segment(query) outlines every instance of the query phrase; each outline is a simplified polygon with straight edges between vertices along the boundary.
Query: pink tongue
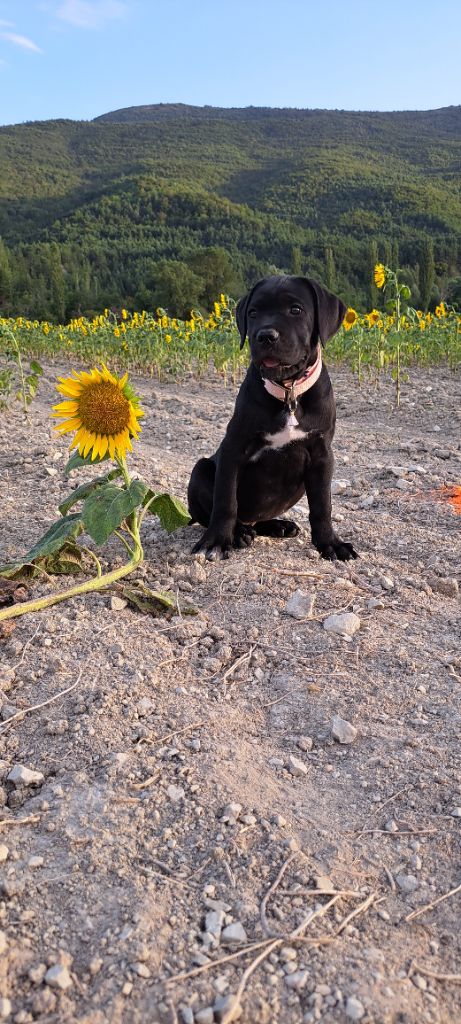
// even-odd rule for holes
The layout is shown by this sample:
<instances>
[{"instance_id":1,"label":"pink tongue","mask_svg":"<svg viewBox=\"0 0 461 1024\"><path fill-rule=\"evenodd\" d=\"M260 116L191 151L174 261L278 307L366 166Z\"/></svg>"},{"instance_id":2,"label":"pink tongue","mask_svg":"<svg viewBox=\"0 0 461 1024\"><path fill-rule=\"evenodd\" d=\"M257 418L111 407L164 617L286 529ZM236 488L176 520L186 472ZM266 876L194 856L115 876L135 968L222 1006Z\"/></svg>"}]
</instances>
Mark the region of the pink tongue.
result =
<instances>
[{"instance_id":1,"label":"pink tongue","mask_svg":"<svg viewBox=\"0 0 461 1024\"><path fill-rule=\"evenodd\" d=\"M268 368L273 368L279 365L279 361L273 358L267 358L262 361L262 365Z\"/></svg>"}]
</instances>

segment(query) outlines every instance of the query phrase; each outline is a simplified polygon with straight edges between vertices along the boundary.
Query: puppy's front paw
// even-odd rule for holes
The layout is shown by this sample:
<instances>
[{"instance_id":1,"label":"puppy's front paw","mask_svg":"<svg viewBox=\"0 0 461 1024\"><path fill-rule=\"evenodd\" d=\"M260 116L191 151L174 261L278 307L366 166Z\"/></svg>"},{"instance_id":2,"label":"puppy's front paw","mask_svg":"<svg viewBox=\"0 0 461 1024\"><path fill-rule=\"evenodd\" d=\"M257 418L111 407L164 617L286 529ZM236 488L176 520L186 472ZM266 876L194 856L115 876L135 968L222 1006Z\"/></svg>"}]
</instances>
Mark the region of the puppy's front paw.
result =
<instances>
[{"instance_id":1,"label":"puppy's front paw","mask_svg":"<svg viewBox=\"0 0 461 1024\"><path fill-rule=\"evenodd\" d=\"M339 539L341 538L334 538L331 542L317 546L321 557L331 561L338 560L345 561L359 557L357 553L349 542L344 542Z\"/></svg>"},{"instance_id":2,"label":"puppy's front paw","mask_svg":"<svg viewBox=\"0 0 461 1024\"><path fill-rule=\"evenodd\" d=\"M233 547L239 549L250 547L253 543L256 536L256 531L249 525L238 522L235 528L233 540Z\"/></svg>"},{"instance_id":3,"label":"puppy's front paw","mask_svg":"<svg viewBox=\"0 0 461 1024\"><path fill-rule=\"evenodd\" d=\"M228 534L227 531L221 531L213 527L209 526L203 534L200 540L196 543L192 549L193 554L204 551L207 560L212 561L220 559L229 559L233 541L232 533Z\"/></svg>"}]
</instances>

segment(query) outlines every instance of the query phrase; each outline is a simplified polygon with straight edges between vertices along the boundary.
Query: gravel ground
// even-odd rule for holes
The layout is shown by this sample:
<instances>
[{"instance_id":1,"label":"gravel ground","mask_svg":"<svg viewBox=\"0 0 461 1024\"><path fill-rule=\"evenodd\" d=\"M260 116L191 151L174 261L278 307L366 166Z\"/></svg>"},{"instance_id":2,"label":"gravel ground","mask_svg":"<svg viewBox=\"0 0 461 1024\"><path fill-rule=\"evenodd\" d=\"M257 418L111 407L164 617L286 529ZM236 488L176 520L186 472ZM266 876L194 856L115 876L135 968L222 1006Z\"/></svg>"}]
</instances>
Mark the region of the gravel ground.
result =
<instances>
[{"instance_id":1,"label":"gravel ground","mask_svg":"<svg viewBox=\"0 0 461 1024\"><path fill-rule=\"evenodd\" d=\"M250 1024L331 1024L359 1020L369 1024L443 1024L460 1019L460 890L408 921L409 914L445 896L461 884L460 683L460 519L432 493L442 484L461 482L459 379L445 371L413 372L398 413L392 408L393 384L360 389L347 371L332 373L338 403L334 511L339 530L361 553L355 564L323 563L310 544L305 501L294 512L302 534L293 540L258 539L250 551L236 551L228 562L208 563L189 555L198 527L167 536L153 518L144 529L146 560L140 574L150 586L172 589L197 607L198 615L156 619L113 606L113 593L88 595L20 619L0 643L0 803L0 1020L90 1024L202 1024L233 1019ZM54 371L49 369L27 424L17 409L0 418L2 487L1 560L19 555L48 527L69 487L62 474L67 444L52 436L49 417ZM169 489L184 499L189 473L197 456L215 449L233 407L233 393L215 381L160 384L143 378L136 381L147 412L143 434L131 463L156 489ZM326 617L354 612L350 637L323 628ZM9 717L75 685L68 694L8 724ZM122 558L116 544L107 546L107 565ZM48 583L33 581L33 594L47 593ZM285 607L297 590L295 605L296 619ZM242 999L228 1013L240 985Z\"/></svg>"}]
</instances>

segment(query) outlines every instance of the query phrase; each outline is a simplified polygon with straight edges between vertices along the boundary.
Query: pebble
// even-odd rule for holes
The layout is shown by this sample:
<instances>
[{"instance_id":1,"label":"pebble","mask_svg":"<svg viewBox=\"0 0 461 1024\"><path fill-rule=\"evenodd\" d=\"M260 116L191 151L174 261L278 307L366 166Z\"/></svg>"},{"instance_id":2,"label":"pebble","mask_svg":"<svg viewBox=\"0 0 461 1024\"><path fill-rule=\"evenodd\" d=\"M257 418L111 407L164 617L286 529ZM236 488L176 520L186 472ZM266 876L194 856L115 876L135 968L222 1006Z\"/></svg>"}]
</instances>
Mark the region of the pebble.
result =
<instances>
[{"instance_id":1,"label":"pebble","mask_svg":"<svg viewBox=\"0 0 461 1024\"><path fill-rule=\"evenodd\" d=\"M306 984L309 974L307 970L299 970L285 976L285 983L287 987L296 991L302 990Z\"/></svg>"},{"instance_id":2,"label":"pebble","mask_svg":"<svg viewBox=\"0 0 461 1024\"><path fill-rule=\"evenodd\" d=\"M44 981L52 988L57 988L64 991L71 987L73 983L67 968L61 964L56 964L48 969L44 977Z\"/></svg>"},{"instance_id":3,"label":"pebble","mask_svg":"<svg viewBox=\"0 0 461 1024\"><path fill-rule=\"evenodd\" d=\"M226 823L231 819L235 822L237 820L242 811L243 807L240 803L234 802L232 803L226 804L221 815L221 820Z\"/></svg>"},{"instance_id":4,"label":"pebble","mask_svg":"<svg viewBox=\"0 0 461 1024\"><path fill-rule=\"evenodd\" d=\"M330 632L336 633L342 636L347 636L351 637L359 630L361 623L360 619L354 612L344 612L346 613L333 614L327 617L323 623L323 628Z\"/></svg>"},{"instance_id":5,"label":"pebble","mask_svg":"<svg viewBox=\"0 0 461 1024\"><path fill-rule=\"evenodd\" d=\"M216 998L213 1009L214 1009L214 1017L217 1022L221 1022L225 1020L227 1022L238 1020L242 1014L242 1010L241 1006L238 1002L235 994L231 993L225 995L220 995Z\"/></svg>"},{"instance_id":6,"label":"pebble","mask_svg":"<svg viewBox=\"0 0 461 1024\"><path fill-rule=\"evenodd\" d=\"M333 738L342 744L349 744L353 743L357 736L358 732L356 728L351 723L337 715L333 716L331 731Z\"/></svg>"},{"instance_id":7,"label":"pebble","mask_svg":"<svg viewBox=\"0 0 461 1024\"><path fill-rule=\"evenodd\" d=\"M394 581L389 577L384 575L379 578L379 582L383 589L389 591L393 590L395 586Z\"/></svg>"},{"instance_id":8,"label":"pebble","mask_svg":"<svg viewBox=\"0 0 461 1024\"><path fill-rule=\"evenodd\" d=\"M0 844L0 863L2 863L6 861L9 855L9 848L4 844Z\"/></svg>"},{"instance_id":9,"label":"pebble","mask_svg":"<svg viewBox=\"0 0 461 1024\"><path fill-rule=\"evenodd\" d=\"M329 877L324 875L320 875L315 877L314 881L317 889L331 892L335 891L335 887L333 883Z\"/></svg>"},{"instance_id":10,"label":"pebble","mask_svg":"<svg viewBox=\"0 0 461 1024\"><path fill-rule=\"evenodd\" d=\"M427 987L427 979L422 976L418 974L413 974L411 979L413 983L416 987L422 991L426 991Z\"/></svg>"},{"instance_id":11,"label":"pebble","mask_svg":"<svg viewBox=\"0 0 461 1024\"><path fill-rule=\"evenodd\" d=\"M207 913L205 917L205 930L215 938L219 939L224 921L224 912L221 910L212 910Z\"/></svg>"},{"instance_id":12,"label":"pebble","mask_svg":"<svg viewBox=\"0 0 461 1024\"><path fill-rule=\"evenodd\" d=\"M222 931L221 938L221 942L225 945L237 945L247 943L247 934L241 922L236 922L229 925Z\"/></svg>"},{"instance_id":13,"label":"pebble","mask_svg":"<svg viewBox=\"0 0 461 1024\"><path fill-rule=\"evenodd\" d=\"M168 797L172 803L178 803L185 798L185 792L182 787L171 784L167 788L166 792Z\"/></svg>"},{"instance_id":14,"label":"pebble","mask_svg":"<svg viewBox=\"0 0 461 1024\"><path fill-rule=\"evenodd\" d=\"M395 876L395 880L399 888L403 892L408 893L412 893L417 890L419 886L419 882L417 878L413 875L409 874L399 874Z\"/></svg>"},{"instance_id":15,"label":"pebble","mask_svg":"<svg viewBox=\"0 0 461 1024\"><path fill-rule=\"evenodd\" d=\"M116 611L121 611L125 609L128 604L127 600L116 595L112 595L110 601L110 606L111 610Z\"/></svg>"},{"instance_id":16,"label":"pebble","mask_svg":"<svg viewBox=\"0 0 461 1024\"><path fill-rule=\"evenodd\" d=\"M308 752L312 750L313 746L313 739L307 736L303 736L298 738L297 743L298 748L304 752Z\"/></svg>"},{"instance_id":17,"label":"pebble","mask_svg":"<svg viewBox=\"0 0 461 1024\"><path fill-rule=\"evenodd\" d=\"M31 856L28 861L27 864L30 869L35 869L43 866L44 862L44 858L41 856Z\"/></svg>"},{"instance_id":18,"label":"pebble","mask_svg":"<svg viewBox=\"0 0 461 1024\"><path fill-rule=\"evenodd\" d=\"M199 1024L213 1024L214 1020L214 1012L212 1007L207 1007L200 1010L195 1013L195 1021Z\"/></svg>"},{"instance_id":19,"label":"pebble","mask_svg":"<svg viewBox=\"0 0 461 1024\"><path fill-rule=\"evenodd\" d=\"M346 1016L353 1020L361 1020L365 1013L365 1009L363 1005L360 1000L355 997L351 996L347 998L345 1010Z\"/></svg>"},{"instance_id":20,"label":"pebble","mask_svg":"<svg viewBox=\"0 0 461 1024\"><path fill-rule=\"evenodd\" d=\"M197 583L205 583L207 580L207 574L205 569L203 565L196 561L192 565L190 569L190 578L192 582Z\"/></svg>"},{"instance_id":21,"label":"pebble","mask_svg":"<svg viewBox=\"0 0 461 1024\"><path fill-rule=\"evenodd\" d=\"M7 781L14 783L17 786L36 786L41 785L44 781L44 776L40 771L32 770L20 764L16 764L7 776Z\"/></svg>"},{"instance_id":22,"label":"pebble","mask_svg":"<svg viewBox=\"0 0 461 1024\"><path fill-rule=\"evenodd\" d=\"M194 1024L194 1015L191 1007L185 1006L180 1009L180 1014L183 1024Z\"/></svg>"},{"instance_id":23,"label":"pebble","mask_svg":"<svg viewBox=\"0 0 461 1024\"><path fill-rule=\"evenodd\" d=\"M312 618L315 601L315 595L303 592L302 590L296 590L286 604L285 611L291 616L297 619Z\"/></svg>"},{"instance_id":24,"label":"pebble","mask_svg":"<svg viewBox=\"0 0 461 1024\"><path fill-rule=\"evenodd\" d=\"M367 601L366 606L369 610L378 609L382 609L385 607L383 601L377 598L371 598Z\"/></svg>"},{"instance_id":25,"label":"pebble","mask_svg":"<svg viewBox=\"0 0 461 1024\"><path fill-rule=\"evenodd\" d=\"M451 816L461 818L461 806L455 806L453 810L450 812Z\"/></svg>"},{"instance_id":26,"label":"pebble","mask_svg":"<svg viewBox=\"0 0 461 1024\"><path fill-rule=\"evenodd\" d=\"M7 1019L11 1015L12 1009L12 1005L10 999L6 997L0 997L0 1019Z\"/></svg>"},{"instance_id":27,"label":"pebble","mask_svg":"<svg viewBox=\"0 0 461 1024\"><path fill-rule=\"evenodd\" d=\"M350 486L350 481L345 479L333 479L331 485L331 495L337 495L344 494Z\"/></svg>"},{"instance_id":28,"label":"pebble","mask_svg":"<svg viewBox=\"0 0 461 1024\"><path fill-rule=\"evenodd\" d=\"M4 954L7 948L7 939L6 935L4 931L0 931L0 955Z\"/></svg>"},{"instance_id":29,"label":"pebble","mask_svg":"<svg viewBox=\"0 0 461 1024\"><path fill-rule=\"evenodd\" d=\"M398 831L398 827L397 824L394 819L391 818L386 821L384 827L385 831L390 833L394 833Z\"/></svg>"},{"instance_id":30,"label":"pebble","mask_svg":"<svg viewBox=\"0 0 461 1024\"><path fill-rule=\"evenodd\" d=\"M289 770L293 776L306 776L308 772L307 766L299 759L292 755L290 755L288 759L287 766Z\"/></svg>"},{"instance_id":31,"label":"pebble","mask_svg":"<svg viewBox=\"0 0 461 1024\"><path fill-rule=\"evenodd\" d=\"M148 979L151 977L151 973L149 969L145 963L139 961L130 964L131 971L141 978Z\"/></svg>"}]
</instances>

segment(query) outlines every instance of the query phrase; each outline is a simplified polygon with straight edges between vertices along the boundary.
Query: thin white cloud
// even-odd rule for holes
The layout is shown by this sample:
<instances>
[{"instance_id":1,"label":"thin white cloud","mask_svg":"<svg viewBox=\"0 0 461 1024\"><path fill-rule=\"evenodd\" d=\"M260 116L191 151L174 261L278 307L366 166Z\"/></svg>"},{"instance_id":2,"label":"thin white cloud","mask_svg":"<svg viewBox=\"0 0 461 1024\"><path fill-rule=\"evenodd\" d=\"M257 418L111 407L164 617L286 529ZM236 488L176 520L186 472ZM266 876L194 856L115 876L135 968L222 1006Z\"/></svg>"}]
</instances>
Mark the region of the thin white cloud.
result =
<instances>
[{"instance_id":1,"label":"thin white cloud","mask_svg":"<svg viewBox=\"0 0 461 1024\"><path fill-rule=\"evenodd\" d=\"M0 19L0 27L3 28L12 28L14 27L14 23L6 20Z\"/></svg>"},{"instance_id":2,"label":"thin white cloud","mask_svg":"<svg viewBox=\"0 0 461 1024\"><path fill-rule=\"evenodd\" d=\"M101 28L106 21L125 16L127 5L119 0L63 0L56 11L56 16L61 20L81 28L94 29Z\"/></svg>"},{"instance_id":3,"label":"thin white cloud","mask_svg":"<svg viewBox=\"0 0 461 1024\"><path fill-rule=\"evenodd\" d=\"M15 33L2 31L0 33L0 38L12 43L22 48L30 50L34 52L41 53L43 52L34 42L27 37Z\"/></svg>"}]
</instances>

